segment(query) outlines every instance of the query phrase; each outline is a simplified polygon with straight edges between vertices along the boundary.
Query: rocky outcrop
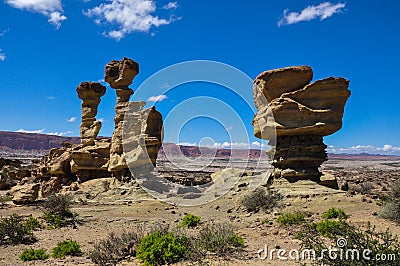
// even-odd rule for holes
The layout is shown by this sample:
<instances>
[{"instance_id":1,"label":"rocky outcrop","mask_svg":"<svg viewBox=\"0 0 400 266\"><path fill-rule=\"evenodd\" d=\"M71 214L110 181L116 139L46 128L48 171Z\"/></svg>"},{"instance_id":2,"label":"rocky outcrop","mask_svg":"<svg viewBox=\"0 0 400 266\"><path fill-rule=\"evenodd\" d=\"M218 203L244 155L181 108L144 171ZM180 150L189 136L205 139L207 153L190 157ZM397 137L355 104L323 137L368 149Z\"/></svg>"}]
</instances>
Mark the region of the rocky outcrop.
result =
<instances>
[{"instance_id":1,"label":"rocky outcrop","mask_svg":"<svg viewBox=\"0 0 400 266\"><path fill-rule=\"evenodd\" d=\"M99 103L106 90L104 86L95 82L82 82L76 89L78 96L82 101L82 122L80 126L80 144L63 143L61 148L53 148L45 155L32 171L35 182L40 182L42 197L61 191L73 191L79 188L78 184L92 179L116 177L121 180L130 180L131 176L124 154L123 143L123 127L125 122L129 127L128 136L125 141L134 146L132 150L127 150L135 165L142 165L145 156L149 165L155 166L157 157L162 141L162 116L155 108L143 109L145 102L129 102L129 98L133 94L133 90L128 87L139 70L138 64L131 59L125 58L120 61L115 60L106 65L105 74L105 79L116 91L117 97L115 123L115 128L111 139L97 137L101 127L101 122L96 119ZM36 199L39 190L36 186L28 188L19 187L14 200L22 204L31 202ZM0 189L6 186L7 178L0 177ZM20 173L23 177L32 175L30 171L20 172L16 173L17 178ZM129 122L124 121L126 112L129 111ZM31 182L30 178L23 178L20 183ZM136 147L142 148L140 152Z\"/></svg>"},{"instance_id":2,"label":"rocky outcrop","mask_svg":"<svg viewBox=\"0 0 400 266\"><path fill-rule=\"evenodd\" d=\"M270 143L276 147L273 164L275 168L274 177L283 177L292 182L301 179L310 179L319 182L321 174L317 168L328 158L325 150L326 146L323 142L323 137L331 134L342 128L342 118L345 104L351 93L348 89L349 81L343 78L330 77L307 84L311 81L313 74L312 69L306 65L298 67L291 67L267 71L256 77L253 88L254 99L258 112L253 119L254 133L256 137L263 139L270 139L272 131L276 133L276 142Z\"/></svg>"},{"instance_id":3,"label":"rocky outcrop","mask_svg":"<svg viewBox=\"0 0 400 266\"><path fill-rule=\"evenodd\" d=\"M42 197L46 197L53 194L57 193L62 187L60 178L55 176L56 177L51 177L50 180L41 185L41 189Z\"/></svg>"},{"instance_id":4,"label":"rocky outcrop","mask_svg":"<svg viewBox=\"0 0 400 266\"><path fill-rule=\"evenodd\" d=\"M82 82L76 89L78 96L82 101L82 121L80 127L80 131L81 143L87 145L93 145L96 138L100 130L101 126L101 121L95 119L96 114L97 116L98 106L100 102L100 98L105 94L106 90L104 86L99 83L95 82Z\"/></svg>"},{"instance_id":5,"label":"rocky outcrop","mask_svg":"<svg viewBox=\"0 0 400 266\"><path fill-rule=\"evenodd\" d=\"M39 190L40 188L40 184L36 183L29 183L19 186L13 187L12 191L13 199L12 198L13 203L22 205L27 204L29 204L35 202L38 197Z\"/></svg>"}]
</instances>

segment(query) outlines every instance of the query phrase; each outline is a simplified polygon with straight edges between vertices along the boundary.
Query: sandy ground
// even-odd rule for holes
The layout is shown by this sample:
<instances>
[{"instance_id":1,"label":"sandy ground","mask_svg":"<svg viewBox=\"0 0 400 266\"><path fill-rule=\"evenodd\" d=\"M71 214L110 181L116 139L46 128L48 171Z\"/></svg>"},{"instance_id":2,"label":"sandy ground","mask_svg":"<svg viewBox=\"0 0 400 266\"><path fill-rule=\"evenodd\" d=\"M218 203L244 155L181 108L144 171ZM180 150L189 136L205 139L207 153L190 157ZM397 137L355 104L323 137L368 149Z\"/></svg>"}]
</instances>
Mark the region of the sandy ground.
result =
<instances>
[{"instance_id":1,"label":"sandy ground","mask_svg":"<svg viewBox=\"0 0 400 266\"><path fill-rule=\"evenodd\" d=\"M72 211L78 213L82 223L75 228L69 227L52 230L40 230L34 232L38 240L29 247L51 249L59 241L67 239L75 240L81 244L84 253L83 257L67 257L63 259L49 259L45 261L27 262L21 262L17 257L27 245L5 246L0 247L0 265L94 265L87 256L87 252L91 249L96 241L104 238L111 232L128 231L141 223L149 224L159 222L173 226L178 224L186 213L190 213L200 216L203 223L231 223L245 240L246 248L240 259L233 258L226 260L208 259L208 265L299 265L293 261L281 261L276 258L272 259L260 260L256 253L266 245L270 248L280 247L288 250L299 247L299 241L293 239L294 228L279 226L275 220L277 215L272 212L268 214L263 212L252 214L247 213L240 205L240 199L246 192L246 188L240 189L235 188L222 197L215 201L204 205L192 207L177 207L155 200L147 200L139 202L124 202L120 204L100 204L93 202L73 205ZM348 182L365 182L363 178L368 178L368 182L373 182L375 187L371 195L367 195L344 193L335 193L308 197L304 196L285 198L283 202L283 207L278 211L289 212L298 210L307 212L311 219L316 219L325 211L331 207L342 208L350 215L349 221L356 225L364 225L369 222L376 226L379 231L388 228L395 234L400 235L400 226L380 218L376 214L383 208L375 203L378 199L374 195L382 192L382 186L389 186L399 175L399 168L396 163L384 161L362 162L358 164L344 160L339 160L324 166ZM14 213L39 217L43 214L38 206L18 206L8 203L0 207L0 216L4 217ZM124 261L117 265L142 265L134 259L128 261ZM273 222L269 224L262 223L266 219ZM191 265L192 263L186 262L178 265Z\"/></svg>"}]
</instances>

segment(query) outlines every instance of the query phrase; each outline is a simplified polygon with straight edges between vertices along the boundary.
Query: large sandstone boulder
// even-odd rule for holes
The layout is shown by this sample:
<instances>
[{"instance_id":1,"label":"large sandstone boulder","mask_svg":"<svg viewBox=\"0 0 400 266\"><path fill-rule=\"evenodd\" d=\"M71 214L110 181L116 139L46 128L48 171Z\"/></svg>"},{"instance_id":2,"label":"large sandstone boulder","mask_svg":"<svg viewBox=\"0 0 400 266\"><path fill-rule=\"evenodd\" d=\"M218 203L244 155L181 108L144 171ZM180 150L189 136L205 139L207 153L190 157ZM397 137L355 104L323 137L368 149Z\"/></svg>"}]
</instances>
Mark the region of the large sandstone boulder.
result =
<instances>
[{"instance_id":1,"label":"large sandstone boulder","mask_svg":"<svg viewBox=\"0 0 400 266\"><path fill-rule=\"evenodd\" d=\"M37 199L40 187L40 184L36 183L26 183L25 185L19 186L14 187L12 190L13 200L12 198L13 203L21 205L33 203Z\"/></svg>"},{"instance_id":2,"label":"large sandstone boulder","mask_svg":"<svg viewBox=\"0 0 400 266\"><path fill-rule=\"evenodd\" d=\"M311 68L307 66L283 68L264 72L255 79L253 89L254 99L258 112L253 119L254 133L256 137L263 139L271 139L276 133L276 140L272 140L272 145L277 145L273 165L276 167L274 177L284 177L290 181L295 181L299 179L310 179L318 182L321 175L318 168L327 157L325 150L326 146L323 142L323 137L338 131L342 126L342 118L345 104L351 93L348 89L349 81L343 78L330 77L307 84L311 81L313 74Z\"/></svg>"},{"instance_id":3,"label":"large sandstone boulder","mask_svg":"<svg viewBox=\"0 0 400 266\"><path fill-rule=\"evenodd\" d=\"M50 180L41 185L41 189L42 197L46 197L53 194L57 193L62 187L60 178L56 176L55 177L51 177Z\"/></svg>"}]
</instances>

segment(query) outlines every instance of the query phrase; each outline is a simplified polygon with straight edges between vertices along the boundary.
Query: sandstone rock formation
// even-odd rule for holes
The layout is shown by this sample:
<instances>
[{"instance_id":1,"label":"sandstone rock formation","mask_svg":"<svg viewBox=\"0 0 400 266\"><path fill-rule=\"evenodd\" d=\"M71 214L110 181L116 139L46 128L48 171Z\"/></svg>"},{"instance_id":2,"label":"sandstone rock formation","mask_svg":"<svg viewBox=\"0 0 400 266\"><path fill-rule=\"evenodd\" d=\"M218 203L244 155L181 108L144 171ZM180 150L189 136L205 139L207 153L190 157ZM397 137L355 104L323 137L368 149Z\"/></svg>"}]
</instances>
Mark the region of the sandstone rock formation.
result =
<instances>
[{"instance_id":1,"label":"sandstone rock formation","mask_svg":"<svg viewBox=\"0 0 400 266\"><path fill-rule=\"evenodd\" d=\"M16 204L22 204L20 205L33 203L38 197L39 190L40 188L40 184L36 183L29 183L21 186L17 186L13 187L12 191L13 197L12 201Z\"/></svg>"},{"instance_id":2,"label":"sandstone rock formation","mask_svg":"<svg viewBox=\"0 0 400 266\"><path fill-rule=\"evenodd\" d=\"M253 88L254 101L258 111L253 120L254 132L255 136L262 139L269 139L272 131L276 130L276 143L270 143L276 146L273 164L275 168L274 178L284 177L291 182L301 179L309 179L319 182L321 174L317 168L326 160L327 155L325 150L326 146L323 142L323 137L331 134L342 128L342 118L345 104L351 93L348 89L349 81L343 78L337 78L329 77L309 84L313 76L312 69L306 65L297 67L290 67L267 71L256 77ZM270 119L272 114L274 119Z\"/></svg>"},{"instance_id":3,"label":"sandstone rock formation","mask_svg":"<svg viewBox=\"0 0 400 266\"><path fill-rule=\"evenodd\" d=\"M128 160L136 165L142 165L150 160L155 167L158 152L161 146L162 138L162 117L160 113L153 108L142 110L146 102L129 102L129 98L134 92L128 87L139 72L139 65L134 61L124 57L121 61L114 60L107 64L105 68L105 81L109 83L112 88L116 89L117 99L115 110L117 115L114 117L115 129L112 135L108 171L119 175L119 173L126 174L128 167L124 153L123 141L124 119L127 123L126 138L125 143L127 144L129 156L134 156ZM129 119L124 117L129 115Z\"/></svg>"},{"instance_id":4,"label":"sandstone rock formation","mask_svg":"<svg viewBox=\"0 0 400 266\"><path fill-rule=\"evenodd\" d=\"M76 89L78 96L82 101L82 121L80 129L81 144L64 143L61 148L55 148L50 150L49 154L45 155L37 168L35 175L42 181L42 191L43 195L59 190L58 180L63 185L70 185L77 181L82 182L92 179L114 176L121 179L130 179L130 173L124 157L123 146L123 127L125 114L131 105L139 106L138 112L131 113L132 123L128 125L137 125L138 127L130 132L130 138L137 140L143 138L144 150L150 154L151 162L155 165L162 138L162 115L153 108L143 110L144 102L129 103L129 99L134 91L128 87L139 70L138 64L131 59L125 58L120 61L115 60L106 65L105 72L105 79L116 91L117 97L115 123L115 128L111 139L97 137L102 123L95 118L101 98L105 94L106 88L101 84L94 82L82 82Z\"/></svg>"},{"instance_id":5,"label":"sandstone rock formation","mask_svg":"<svg viewBox=\"0 0 400 266\"><path fill-rule=\"evenodd\" d=\"M81 143L87 145L93 145L96 138L100 130L101 126L101 121L95 119L96 114L97 116L98 106L100 102L100 98L105 94L106 90L104 86L99 83L95 82L82 82L77 88L78 97L82 100L82 120L80 130Z\"/></svg>"},{"instance_id":6,"label":"sandstone rock formation","mask_svg":"<svg viewBox=\"0 0 400 266\"><path fill-rule=\"evenodd\" d=\"M111 172L118 172L123 171L128 168L125 161L123 153L122 138L123 123L125 112L127 111L130 96L134 93L133 90L127 87L132 84L133 78L139 73L139 65L134 61L124 57L121 61L114 60L107 64L105 68L105 81L109 83L111 88L116 89L117 99L115 110L116 114L114 119L115 127L112 137L110 152L110 159L108 169Z\"/></svg>"}]
</instances>

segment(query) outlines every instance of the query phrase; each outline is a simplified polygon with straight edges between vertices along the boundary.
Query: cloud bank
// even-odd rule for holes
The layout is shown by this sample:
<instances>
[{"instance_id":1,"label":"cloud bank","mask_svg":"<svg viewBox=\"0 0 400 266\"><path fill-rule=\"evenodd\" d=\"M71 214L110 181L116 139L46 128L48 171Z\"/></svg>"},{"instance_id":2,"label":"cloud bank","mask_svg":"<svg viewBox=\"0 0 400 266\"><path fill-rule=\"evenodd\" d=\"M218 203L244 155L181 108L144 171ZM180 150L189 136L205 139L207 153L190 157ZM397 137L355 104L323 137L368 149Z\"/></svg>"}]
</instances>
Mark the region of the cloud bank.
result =
<instances>
[{"instance_id":1,"label":"cloud bank","mask_svg":"<svg viewBox=\"0 0 400 266\"><path fill-rule=\"evenodd\" d=\"M361 145L353 146L345 148L339 148L332 146L328 146L327 151L329 152L327 153L341 154L345 153L350 154L355 154L366 153L371 154L392 155L400 155L400 147L396 147L388 144L386 144L382 146L384 147L378 147L370 145Z\"/></svg>"}]
</instances>

